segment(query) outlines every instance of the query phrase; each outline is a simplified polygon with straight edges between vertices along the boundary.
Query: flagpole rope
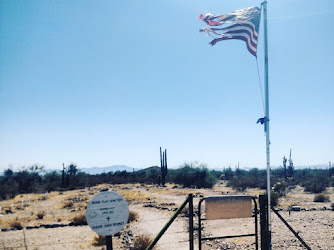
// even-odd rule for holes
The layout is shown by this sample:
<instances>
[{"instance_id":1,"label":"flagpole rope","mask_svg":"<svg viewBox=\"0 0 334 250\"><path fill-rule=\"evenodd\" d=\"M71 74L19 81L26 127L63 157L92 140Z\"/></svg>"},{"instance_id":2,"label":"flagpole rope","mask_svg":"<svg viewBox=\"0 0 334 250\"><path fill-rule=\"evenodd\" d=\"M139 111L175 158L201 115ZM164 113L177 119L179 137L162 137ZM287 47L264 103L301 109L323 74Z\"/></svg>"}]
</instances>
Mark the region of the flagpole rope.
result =
<instances>
[{"instance_id":1,"label":"flagpole rope","mask_svg":"<svg viewBox=\"0 0 334 250\"><path fill-rule=\"evenodd\" d=\"M260 88L261 92L261 96L263 107L263 114L265 114L265 107L263 95L262 85L260 76L258 62L257 57L255 57L257 68L259 83Z\"/></svg>"}]
</instances>

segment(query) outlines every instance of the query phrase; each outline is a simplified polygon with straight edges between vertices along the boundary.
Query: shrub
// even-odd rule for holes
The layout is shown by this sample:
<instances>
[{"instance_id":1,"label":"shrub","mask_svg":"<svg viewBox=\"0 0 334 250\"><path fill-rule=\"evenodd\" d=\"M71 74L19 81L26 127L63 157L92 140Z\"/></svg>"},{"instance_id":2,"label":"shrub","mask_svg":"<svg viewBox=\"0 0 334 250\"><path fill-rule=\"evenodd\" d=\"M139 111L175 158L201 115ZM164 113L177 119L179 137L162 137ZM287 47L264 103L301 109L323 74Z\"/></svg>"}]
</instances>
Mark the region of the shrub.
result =
<instances>
[{"instance_id":1,"label":"shrub","mask_svg":"<svg viewBox=\"0 0 334 250\"><path fill-rule=\"evenodd\" d=\"M331 210L334 211L334 203L331 203Z\"/></svg>"},{"instance_id":2,"label":"shrub","mask_svg":"<svg viewBox=\"0 0 334 250\"><path fill-rule=\"evenodd\" d=\"M271 191L271 205L273 206L277 206L279 202L280 195L276 192L275 191Z\"/></svg>"},{"instance_id":3,"label":"shrub","mask_svg":"<svg viewBox=\"0 0 334 250\"><path fill-rule=\"evenodd\" d=\"M175 175L173 179L176 184L181 184L185 187L189 187L206 188L211 188L216 184L217 180L217 179L214 174L207 169L205 165L199 165L198 167L194 167L193 164L185 164L184 166L176 170Z\"/></svg>"},{"instance_id":4,"label":"shrub","mask_svg":"<svg viewBox=\"0 0 334 250\"><path fill-rule=\"evenodd\" d=\"M252 169L248 172L245 171L243 172L239 170L240 174L236 175L229 179L227 186L231 187L239 191L243 191L247 189L248 188L257 188L266 189L266 176L264 171L261 171L255 168L256 169Z\"/></svg>"},{"instance_id":5,"label":"shrub","mask_svg":"<svg viewBox=\"0 0 334 250\"><path fill-rule=\"evenodd\" d=\"M181 213L182 213L183 216L188 217L189 217L189 206L185 206Z\"/></svg>"},{"instance_id":6,"label":"shrub","mask_svg":"<svg viewBox=\"0 0 334 250\"><path fill-rule=\"evenodd\" d=\"M45 214L44 210L43 212L38 212L36 216L37 216L37 219L41 219L40 220L44 218Z\"/></svg>"},{"instance_id":7,"label":"shrub","mask_svg":"<svg viewBox=\"0 0 334 250\"><path fill-rule=\"evenodd\" d=\"M74 203L71 201L69 201L63 205L63 208L73 208Z\"/></svg>"},{"instance_id":8,"label":"shrub","mask_svg":"<svg viewBox=\"0 0 334 250\"><path fill-rule=\"evenodd\" d=\"M134 243L134 247L131 249L136 250L145 250L151 243L153 239L148 235L146 234L142 234L144 235L139 235L139 236L135 238Z\"/></svg>"},{"instance_id":9,"label":"shrub","mask_svg":"<svg viewBox=\"0 0 334 250\"><path fill-rule=\"evenodd\" d=\"M322 194L319 194L315 195L315 196L313 201L316 202L330 202L329 196L327 195Z\"/></svg>"},{"instance_id":10,"label":"shrub","mask_svg":"<svg viewBox=\"0 0 334 250\"><path fill-rule=\"evenodd\" d=\"M326 190L326 188L330 186L330 180L328 177L321 174L319 174L315 176L306 180L303 183L304 188L305 186L305 191L308 192L316 193L320 193Z\"/></svg>"},{"instance_id":11,"label":"shrub","mask_svg":"<svg viewBox=\"0 0 334 250\"><path fill-rule=\"evenodd\" d=\"M139 216L137 212L130 210L129 212L128 223L133 221L137 220Z\"/></svg>"},{"instance_id":12,"label":"shrub","mask_svg":"<svg viewBox=\"0 0 334 250\"><path fill-rule=\"evenodd\" d=\"M81 214L77 216L75 218L74 216L72 223L73 221L74 225L87 225L87 222L85 214Z\"/></svg>"},{"instance_id":13,"label":"shrub","mask_svg":"<svg viewBox=\"0 0 334 250\"><path fill-rule=\"evenodd\" d=\"M274 191L279 194L280 198L281 197L286 195L286 193L288 186L286 183L287 182L281 181L283 182L277 182L274 186Z\"/></svg>"},{"instance_id":14,"label":"shrub","mask_svg":"<svg viewBox=\"0 0 334 250\"><path fill-rule=\"evenodd\" d=\"M95 246L105 246L106 244L106 237L102 235L96 234L98 235L95 235L92 241L92 245Z\"/></svg>"},{"instance_id":15,"label":"shrub","mask_svg":"<svg viewBox=\"0 0 334 250\"><path fill-rule=\"evenodd\" d=\"M10 227L15 229L19 230L23 229L23 227L19 221L16 220L10 224Z\"/></svg>"}]
</instances>

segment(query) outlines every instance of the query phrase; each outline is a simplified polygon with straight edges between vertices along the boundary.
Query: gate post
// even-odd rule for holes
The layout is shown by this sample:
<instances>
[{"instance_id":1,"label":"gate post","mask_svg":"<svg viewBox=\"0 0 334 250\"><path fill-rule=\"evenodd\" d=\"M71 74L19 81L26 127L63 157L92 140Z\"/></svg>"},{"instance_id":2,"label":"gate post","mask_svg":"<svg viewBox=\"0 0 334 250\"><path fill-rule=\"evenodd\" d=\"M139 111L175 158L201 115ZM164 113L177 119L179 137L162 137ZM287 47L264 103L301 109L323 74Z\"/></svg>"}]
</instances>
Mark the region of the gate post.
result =
<instances>
[{"instance_id":1,"label":"gate post","mask_svg":"<svg viewBox=\"0 0 334 250\"><path fill-rule=\"evenodd\" d=\"M268 237L268 214L267 199L266 195L259 195L260 211L260 218L261 236L261 250L269 250Z\"/></svg>"},{"instance_id":2,"label":"gate post","mask_svg":"<svg viewBox=\"0 0 334 250\"><path fill-rule=\"evenodd\" d=\"M189 248L190 250L194 250L194 245L193 228L193 195L191 194L190 193L188 197L189 205Z\"/></svg>"}]
</instances>

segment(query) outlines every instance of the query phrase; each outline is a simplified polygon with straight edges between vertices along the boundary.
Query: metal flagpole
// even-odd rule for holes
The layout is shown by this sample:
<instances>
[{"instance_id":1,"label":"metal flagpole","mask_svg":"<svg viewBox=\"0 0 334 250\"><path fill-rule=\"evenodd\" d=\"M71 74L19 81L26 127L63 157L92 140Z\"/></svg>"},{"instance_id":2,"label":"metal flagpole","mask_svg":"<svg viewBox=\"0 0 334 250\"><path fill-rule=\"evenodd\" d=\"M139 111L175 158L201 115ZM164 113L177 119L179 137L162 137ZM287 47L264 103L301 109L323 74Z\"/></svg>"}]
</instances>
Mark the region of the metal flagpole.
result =
<instances>
[{"instance_id":1,"label":"metal flagpole","mask_svg":"<svg viewBox=\"0 0 334 250\"><path fill-rule=\"evenodd\" d=\"M271 195L270 172L270 150L269 127L269 96L268 73L268 50L267 27L267 1L265 1L261 4L263 5L264 23L264 50L265 56L264 60L265 86L265 124L264 122L265 127L266 137L266 149L267 171L267 191L268 211L268 245L270 250L271 248Z\"/></svg>"}]
</instances>

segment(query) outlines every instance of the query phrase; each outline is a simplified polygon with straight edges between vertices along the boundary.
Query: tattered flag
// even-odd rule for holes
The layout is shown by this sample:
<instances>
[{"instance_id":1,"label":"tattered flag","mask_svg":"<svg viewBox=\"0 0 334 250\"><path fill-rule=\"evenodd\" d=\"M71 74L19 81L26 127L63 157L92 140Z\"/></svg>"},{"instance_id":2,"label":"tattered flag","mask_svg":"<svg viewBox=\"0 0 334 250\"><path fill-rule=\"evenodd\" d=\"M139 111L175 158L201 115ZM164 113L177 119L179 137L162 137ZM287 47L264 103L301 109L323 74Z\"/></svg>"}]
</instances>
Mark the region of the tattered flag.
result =
<instances>
[{"instance_id":1,"label":"tattered flag","mask_svg":"<svg viewBox=\"0 0 334 250\"><path fill-rule=\"evenodd\" d=\"M256 56L259 27L260 20L261 14L261 10L257 7L250 7L244 9L238 10L228 14L217 16L210 14L201 15L198 17L210 26L220 26L226 23L236 23L228 27L220 28L209 27L199 30L203 32L215 38L209 43L214 46L217 42L225 40L236 39L245 41L247 46L248 51L253 55Z\"/></svg>"}]
</instances>

